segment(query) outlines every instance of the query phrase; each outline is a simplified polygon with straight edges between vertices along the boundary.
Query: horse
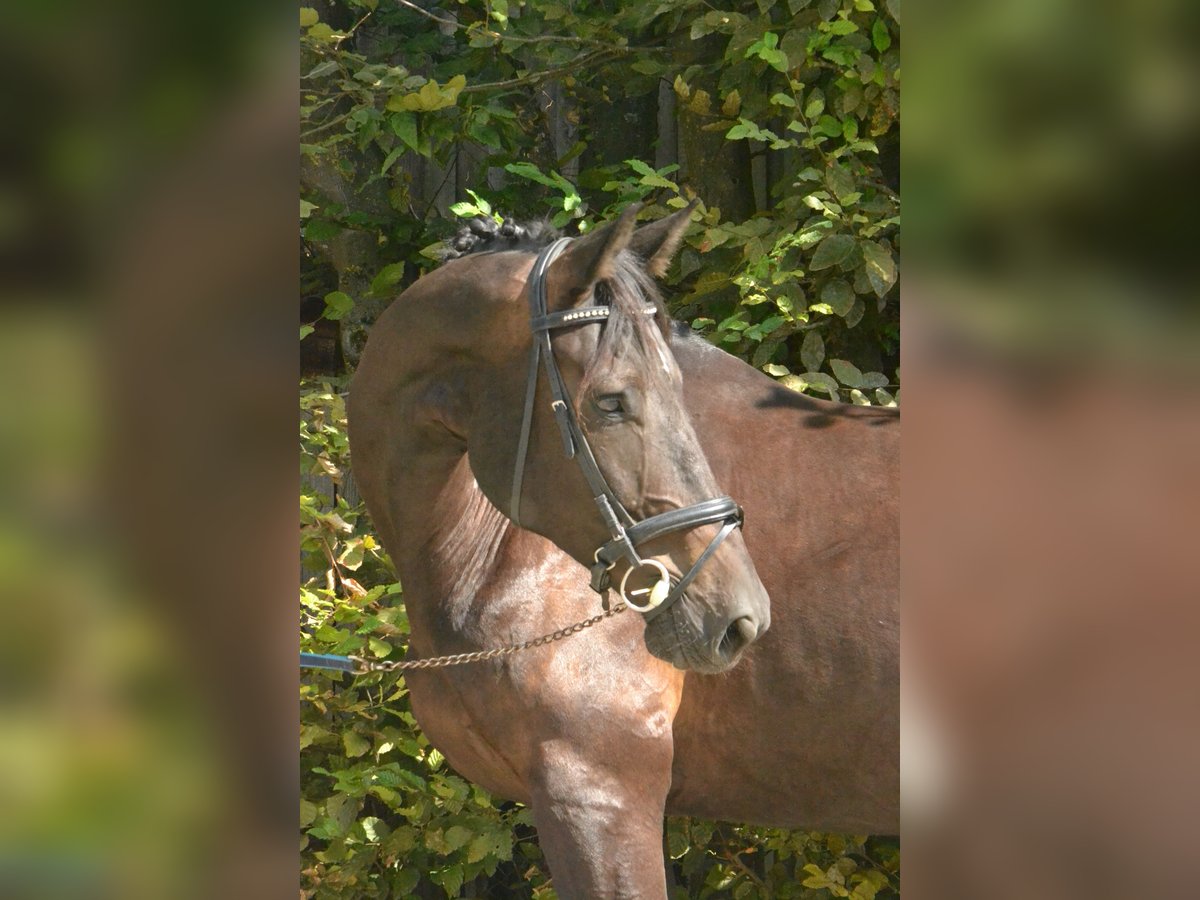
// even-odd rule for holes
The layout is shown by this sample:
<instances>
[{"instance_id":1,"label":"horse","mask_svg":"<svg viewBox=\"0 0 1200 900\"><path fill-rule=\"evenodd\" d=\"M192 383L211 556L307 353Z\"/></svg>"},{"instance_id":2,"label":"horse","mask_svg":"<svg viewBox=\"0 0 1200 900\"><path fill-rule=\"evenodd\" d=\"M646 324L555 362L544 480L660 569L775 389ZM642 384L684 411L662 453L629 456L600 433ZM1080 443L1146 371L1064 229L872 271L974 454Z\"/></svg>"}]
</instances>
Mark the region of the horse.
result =
<instances>
[{"instance_id":1,"label":"horse","mask_svg":"<svg viewBox=\"0 0 1200 900\"><path fill-rule=\"evenodd\" d=\"M473 665L411 671L407 684L417 722L456 770L494 794L529 805L560 897L667 897L661 838L665 814L854 833L895 833L899 816L898 418L893 410L837 404L797 394L681 327L637 315L673 256L691 219L690 208L634 229L631 214L575 243L577 272L550 285L563 308L599 293L626 313L557 335L554 350L569 361L570 396L620 494L643 514L693 502L723 486L745 509L745 526L722 543L683 595L657 617L611 616L575 638ZM513 523L505 478L516 457L520 356L531 346L525 287L547 238L524 242L519 234L486 242L488 252L467 253L421 279L392 304L372 330L347 400L353 470L373 521L403 580L411 630L410 652L419 657L486 649L532 637L596 613L592 546L605 536L568 521L585 493L579 473L565 466L551 416L535 423L522 528ZM675 583L719 523L709 523L655 544ZM646 419L641 436L615 435L603 418L614 395ZM641 389L621 392L588 368L621 359L622 378ZM498 390L490 394L465 372L478 359ZM599 252L610 260L598 268L585 260ZM414 388L412 371L432 372ZM648 404L664 404L655 419Z\"/></svg>"}]
</instances>

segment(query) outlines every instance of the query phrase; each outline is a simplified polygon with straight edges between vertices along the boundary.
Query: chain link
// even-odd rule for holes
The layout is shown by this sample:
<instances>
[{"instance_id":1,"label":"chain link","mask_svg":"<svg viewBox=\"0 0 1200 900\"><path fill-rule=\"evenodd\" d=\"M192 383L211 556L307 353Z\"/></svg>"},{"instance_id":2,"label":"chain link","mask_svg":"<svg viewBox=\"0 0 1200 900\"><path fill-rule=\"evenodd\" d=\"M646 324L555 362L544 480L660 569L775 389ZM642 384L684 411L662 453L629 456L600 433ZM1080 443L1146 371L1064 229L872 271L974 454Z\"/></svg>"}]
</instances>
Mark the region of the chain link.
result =
<instances>
[{"instance_id":1,"label":"chain link","mask_svg":"<svg viewBox=\"0 0 1200 900\"><path fill-rule=\"evenodd\" d=\"M402 660L386 662L371 661L358 656L349 656L359 667L358 674L447 667L512 655L518 652L553 643L579 633L628 608L624 602L619 601L606 611L588 619L521 643L493 649L412 660Z\"/></svg>"}]
</instances>

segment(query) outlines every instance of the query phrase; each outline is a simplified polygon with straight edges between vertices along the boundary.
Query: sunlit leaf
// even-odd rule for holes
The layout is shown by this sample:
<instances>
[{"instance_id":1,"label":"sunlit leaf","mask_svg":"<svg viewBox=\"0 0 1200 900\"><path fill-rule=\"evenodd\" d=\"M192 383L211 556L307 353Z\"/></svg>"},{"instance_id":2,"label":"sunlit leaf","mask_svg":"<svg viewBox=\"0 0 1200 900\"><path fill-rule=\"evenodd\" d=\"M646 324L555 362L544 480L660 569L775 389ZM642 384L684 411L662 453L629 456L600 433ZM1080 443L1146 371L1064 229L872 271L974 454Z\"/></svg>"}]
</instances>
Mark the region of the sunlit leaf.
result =
<instances>
[{"instance_id":1,"label":"sunlit leaf","mask_svg":"<svg viewBox=\"0 0 1200 900\"><path fill-rule=\"evenodd\" d=\"M324 296L325 306L323 317L332 320L340 320L353 309L354 301L349 295L341 291L334 291Z\"/></svg>"},{"instance_id":2,"label":"sunlit leaf","mask_svg":"<svg viewBox=\"0 0 1200 900\"><path fill-rule=\"evenodd\" d=\"M829 359L830 367L838 381L845 386L853 388L862 388L866 386L864 382L862 372L850 362L839 359Z\"/></svg>"}]
</instances>

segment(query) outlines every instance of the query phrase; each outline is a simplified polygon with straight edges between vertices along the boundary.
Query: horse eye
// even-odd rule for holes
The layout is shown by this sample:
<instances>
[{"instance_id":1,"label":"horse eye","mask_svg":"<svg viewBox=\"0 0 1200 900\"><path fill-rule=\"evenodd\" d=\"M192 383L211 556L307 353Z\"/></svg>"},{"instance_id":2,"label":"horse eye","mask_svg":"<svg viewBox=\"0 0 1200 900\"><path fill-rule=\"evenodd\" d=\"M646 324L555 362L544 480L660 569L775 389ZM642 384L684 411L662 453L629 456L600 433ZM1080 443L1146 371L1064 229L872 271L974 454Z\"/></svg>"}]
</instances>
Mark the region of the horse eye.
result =
<instances>
[{"instance_id":1,"label":"horse eye","mask_svg":"<svg viewBox=\"0 0 1200 900\"><path fill-rule=\"evenodd\" d=\"M614 415L624 412L624 407L621 397L617 395L604 395L595 400L596 407L602 412L609 415Z\"/></svg>"}]
</instances>

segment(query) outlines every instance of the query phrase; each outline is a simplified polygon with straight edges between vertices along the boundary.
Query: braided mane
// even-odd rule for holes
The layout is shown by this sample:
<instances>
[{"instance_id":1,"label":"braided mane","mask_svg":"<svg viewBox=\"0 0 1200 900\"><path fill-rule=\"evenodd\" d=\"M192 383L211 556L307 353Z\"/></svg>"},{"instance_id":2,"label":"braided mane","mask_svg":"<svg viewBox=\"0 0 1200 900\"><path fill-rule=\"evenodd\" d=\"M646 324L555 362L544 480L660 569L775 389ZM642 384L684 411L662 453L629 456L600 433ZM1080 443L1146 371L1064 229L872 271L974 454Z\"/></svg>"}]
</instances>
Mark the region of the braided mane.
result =
<instances>
[{"instance_id":1,"label":"braided mane","mask_svg":"<svg viewBox=\"0 0 1200 900\"><path fill-rule=\"evenodd\" d=\"M535 252L543 248L560 236L560 232L544 220L525 224L508 219L498 223L490 217L479 216L467 221L447 243L442 255L443 262L475 253L515 250Z\"/></svg>"}]
</instances>

